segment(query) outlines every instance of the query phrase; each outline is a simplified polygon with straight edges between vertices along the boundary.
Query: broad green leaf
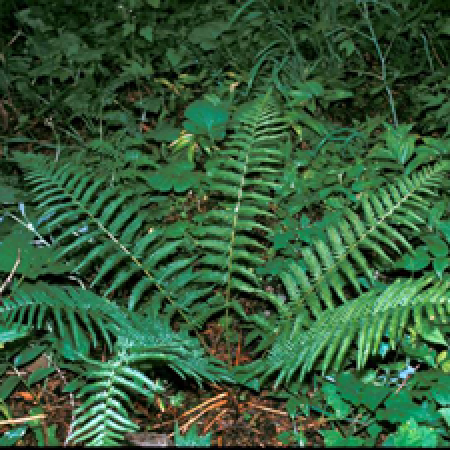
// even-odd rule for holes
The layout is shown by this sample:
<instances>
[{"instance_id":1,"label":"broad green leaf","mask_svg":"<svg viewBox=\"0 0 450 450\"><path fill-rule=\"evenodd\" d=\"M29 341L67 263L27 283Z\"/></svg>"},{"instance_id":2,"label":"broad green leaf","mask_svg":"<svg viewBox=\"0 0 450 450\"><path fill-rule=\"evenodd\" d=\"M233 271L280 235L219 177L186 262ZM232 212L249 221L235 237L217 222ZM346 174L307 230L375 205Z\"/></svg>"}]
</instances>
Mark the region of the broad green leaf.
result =
<instances>
[{"instance_id":1,"label":"broad green leaf","mask_svg":"<svg viewBox=\"0 0 450 450\"><path fill-rule=\"evenodd\" d=\"M342 398L357 406L364 405L374 412L392 390L383 386L377 386L371 383L364 383L353 374L348 372L337 375L336 381L338 390L341 394Z\"/></svg>"},{"instance_id":2,"label":"broad green leaf","mask_svg":"<svg viewBox=\"0 0 450 450\"><path fill-rule=\"evenodd\" d=\"M388 438L383 442L383 447L409 447L436 448L438 445L438 433L434 429L427 426L419 426L415 420L411 418L401 425L396 432L388 436Z\"/></svg>"},{"instance_id":3,"label":"broad green leaf","mask_svg":"<svg viewBox=\"0 0 450 450\"><path fill-rule=\"evenodd\" d=\"M196 100L188 106L188 107L185 111L185 117L189 120L183 121L183 127L188 131L195 134L206 134L212 139L222 139L225 135L225 127L229 117L228 110L222 106L213 104L204 100Z\"/></svg>"},{"instance_id":4,"label":"broad green leaf","mask_svg":"<svg viewBox=\"0 0 450 450\"><path fill-rule=\"evenodd\" d=\"M391 395L385 402L385 409L378 409L376 413L376 418L379 420L385 420L394 423L405 423L408 419L413 419L418 422L432 422L440 418L433 403L423 401L421 405L417 403L411 398L411 392L402 389L395 395Z\"/></svg>"},{"instance_id":5,"label":"broad green leaf","mask_svg":"<svg viewBox=\"0 0 450 450\"><path fill-rule=\"evenodd\" d=\"M327 404L335 411L336 417L341 419L346 417L350 414L351 410L351 406L346 402L342 398L339 392L338 387L330 383L326 383L322 388L322 391L326 400Z\"/></svg>"}]
</instances>

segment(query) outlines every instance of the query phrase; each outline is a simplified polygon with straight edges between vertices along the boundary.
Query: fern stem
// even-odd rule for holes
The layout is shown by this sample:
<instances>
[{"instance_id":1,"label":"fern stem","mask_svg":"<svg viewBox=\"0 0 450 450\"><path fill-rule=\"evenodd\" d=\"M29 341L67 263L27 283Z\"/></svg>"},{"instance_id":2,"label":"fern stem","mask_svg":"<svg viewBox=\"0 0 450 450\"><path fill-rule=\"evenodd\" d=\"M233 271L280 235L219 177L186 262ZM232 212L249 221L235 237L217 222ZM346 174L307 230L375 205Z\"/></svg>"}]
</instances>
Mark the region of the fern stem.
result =
<instances>
[{"instance_id":1,"label":"fern stem","mask_svg":"<svg viewBox=\"0 0 450 450\"><path fill-rule=\"evenodd\" d=\"M229 324L229 306L231 294L232 271L233 265L233 251L236 233L237 222L245 181L245 176L247 172L248 162L249 158L247 153L245 157L245 162L238 192L238 198L233 217L231 239L229 250L228 271L228 275L225 300L226 306L226 311L225 318L226 316L225 331L226 344L228 355L228 364L231 368L232 361Z\"/></svg>"}]
</instances>

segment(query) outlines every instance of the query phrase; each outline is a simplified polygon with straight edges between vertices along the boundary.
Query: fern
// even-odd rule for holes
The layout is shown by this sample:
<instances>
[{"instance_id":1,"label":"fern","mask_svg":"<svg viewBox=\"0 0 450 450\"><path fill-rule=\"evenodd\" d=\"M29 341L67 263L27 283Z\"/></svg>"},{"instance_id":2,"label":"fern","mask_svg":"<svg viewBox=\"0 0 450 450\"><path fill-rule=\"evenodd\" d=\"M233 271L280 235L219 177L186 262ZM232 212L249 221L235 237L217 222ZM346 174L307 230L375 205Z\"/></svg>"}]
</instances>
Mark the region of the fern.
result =
<instances>
[{"instance_id":1,"label":"fern","mask_svg":"<svg viewBox=\"0 0 450 450\"><path fill-rule=\"evenodd\" d=\"M361 205L364 212L365 221L361 220L357 214L348 208L345 217L335 225L326 228L327 240L315 239L311 245L302 249L302 264L291 261L287 270L283 271L280 276L293 304L291 310L300 312L306 303L315 317L320 315L324 304L326 308L335 308L335 302L333 298L333 291L341 302L346 302L347 298L344 292L344 286L349 282L358 293L362 292L358 272L362 272L373 284L374 278L367 258L360 249L369 250L387 263L392 264L392 259L386 252L388 248L393 254L401 255L401 247L411 251L412 247L405 236L392 225L399 224L414 231L419 231L418 225L424 224L432 202L426 196L437 197L432 188L438 186L443 173L448 169L448 163L443 162L425 168L409 177L404 177L388 187L379 189L377 193L366 193L361 200Z\"/></svg>"},{"instance_id":2,"label":"fern","mask_svg":"<svg viewBox=\"0 0 450 450\"><path fill-rule=\"evenodd\" d=\"M78 349L86 328L94 341L105 339L114 355L110 362L98 363L86 359L85 385L78 395L95 394L78 409L73 442L113 444L134 427L127 414L129 403L127 388L151 397L159 389L143 371L163 364L183 378L192 377L200 384L203 380L232 382L233 378L215 359L206 356L198 341L187 334L190 328L199 327L214 313L232 308L246 320L251 320L260 328L252 334L262 336L258 350L272 346L265 358L238 369L234 373L240 381L260 375L263 380L276 375L275 386L290 382L297 374L300 380L321 362L321 371L338 370L352 345L357 347L357 366L362 369L370 355L377 352L384 335L388 335L393 349L412 315L415 328L421 328L423 311L444 321L446 313L440 299L448 290L448 281L435 282L430 276L417 281L400 279L385 289L374 287L373 261L377 259L388 268L403 251L414 251L410 236L419 233L427 222L429 209L448 168L448 162L437 162L371 192L363 193L353 209L347 208L336 222L326 227L324 237L317 236L310 245L301 249L301 261L288 260L279 276L289 298L287 305L276 295L266 292L255 270L264 266L276 216L268 209L273 190L278 188L285 163L280 144L286 136L286 124L274 99L268 94L240 107L234 118L232 134L223 150L207 162L204 189L213 204L212 209L195 216L192 223L181 221L169 226L153 221L146 213L142 191L114 185L79 166L46 164L44 159L21 155L16 158L25 170L40 208L51 214L46 223L56 254L55 260L73 260L76 274L97 271L90 283L91 288L108 285L101 298L87 291L67 287L57 288L41 283L19 287L2 307L9 324L53 328L62 340L69 330ZM271 302L279 314L275 321L247 315L237 300L238 296L249 296ZM131 292L127 305L114 305L104 298L126 288ZM170 321L177 310L188 322L179 334L172 331ZM370 292L363 293L362 275L372 284Z\"/></svg>"},{"instance_id":3,"label":"fern","mask_svg":"<svg viewBox=\"0 0 450 450\"><path fill-rule=\"evenodd\" d=\"M366 219L363 223L353 211L348 210L346 220L340 221L337 226L327 228L327 241L316 239L313 244L303 250L303 262L307 271L299 264L291 262L288 269L280 275L292 302L293 319L281 322L275 332L278 336L266 360L257 362L237 371L242 380L246 379L245 373L263 375L263 380L278 371L275 387L283 381L289 382L298 369L300 381L312 369L317 359L324 353L322 367L324 373L334 359L333 369L338 370L350 346L358 335L358 367L363 368L370 353L375 354L378 350L383 333L388 327L392 348L404 329L410 312L414 312L415 326L421 327L420 311L424 307L431 318L434 307L443 321L445 316L440 295L444 293L449 285L440 283L421 293L424 286L429 284L431 279L427 277L418 283L399 280L383 292L375 288L350 302L343 289L348 282L361 294L361 287L357 277L358 270L364 272L373 282L373 276L367 259L357 247L368 249L389 263L393 263L381 245L400 255L400 245L409 250L413 250L406 237L394 227L394 223L418 232L418 225L424 224L431 205L429 197L437 197L433 188L438 187L450 165L445 161L424 168L408 177L404 177L395 184L379 190L377 194L369 193L361 200ZM304 314L304 307L308 307L316 319L312 324ZM344 304L335 309L333 291Z\"/></svg>"},{"instance_id":4,"label":"fern","mask_svg":"<svg viewBox=\"0 0 450 450\"><path fill-rule=\"evenodd\" d=\"M131 400L126 391L131 389L143 395L152 401L154 392L161 392L162 388L148 379L145 375L138 371L130 368L125 354L121 354L103 364L97 361L91 361L85 372L84 376L88 382L78 393L77 397L89 396L74 413L76 418L72 424L75 429L68 439L74 443L79 444L87 441L90 445L99 446L106 446L117 445L117 442L122 440L125 433L138 430L140 428L130 420L125 406L132 407Z\"/></svg>"},{"instance_id":5,"label":"fern","mask_svg":"<svg viewBox=\"0 0 450 450\"><path fill-rule=\"evenodd\" d=\"M133 406L127 392L129 390L140 393L153 402L154 394L163 391L163 387L148 378L139 368L157 367L164 363L183 379L187 376L194 378L200 386L203 380L214 382L225 381L231 383L233 380L219 362L213 358L206 356L197 339L190 337L187 332L173 333L168 318L160 317L155 308L153 313L147 319L132 313L130 317L131 321L129 325L120 329L114 350L116 355L106 363L84 359L89 362L83 375L86 383L78 393L77 397L87 397L80 408L75 412L76 420L72 423L75 430L70 439L74 444L88 441L90 445L113 445L122 440L125 433L137 430L137 426L129 420L127 410Z\"/></svg>"},{"instance_id":6,"label":"fern","mask_svg":"<svg viewBox=\"0 0 450 450\"><path fill-rule=\"evenodd\" d=\"M95 277L91 283L91 288L107 280L109 287L104 293L105 296L125 286L132 289L127 306L132 311L148 291L156 288L166 298L176 305L176 298L197 275L192 272L191 266L195 258L188 257L169 265L169 259L176 256L185 245L185 230L178 224L172 228L152 226L145 235L142 231L147 223L146 216L142 211L145 202L132 190L109 185L105 179L96 177L81 167L68 164L59 167L53 164L46 166L45 159L18 154L17 159L24 168L28 169L27 180L33 187L32 191L36 196L40 208L44 208L52 215L46 224L47 232L55 234L53 244L62 247L53 259L76 258L78 254L86 253L73 270L77 273L85 273L93 268L94 264L100 264ZM198 296L204 295L204 291L199 291ZM85 232L78 233L83 227Z\"/></svg>"},{"instance_id":7,"label":"fern","mask_svg":"<svg viewBox=\"0 0 450 450\"><path fill-rule=\"evenodd\" d=\"M318 359L322 358L321 369L324 374L334 359L333 370L339 369L352 343L356 340L357 350L357 369L363 368L370 354L375 355L385 333L388 333L391 348L395 349L397 341L402 335L412 314L414 326L420 331L423 326L424 314L431 320L446 322L450 307L448 296L449 280L435 282L433 277L427 276L417 280L397 280L384 290L374 289L335 309L323 312L308 330L285 328L280 334L267 359L253 364L252 375L261 374L263 380L279 370L275 388L283 381L288 382L299 369L299 380L303 379L307 372L311 370Z\"/></svg>"},{"instance_id":8,"label":"fern","mask_svg":"<svg viewBox=\"0 0 450 450\"><path fill-rule=\"evenodd\" d=\"M96 345L98 329L111 350L115 339L114 358L103 364L90 361L91 367L85 375L88 384L81 390L80 397L95 392L76 412L75 431L71 438L76 442L110 445L120 440L122 435L136 428L128 418L129 398L124 390L128 389L143 393L141 384L145 383L151 392L154 387L144 374L130 366L141 365L147 368L164 363L182 377L191 376L201 383L202 378L212 381L233 381L215 359L204 356L198 340L189 336L186 331L175 333L170 328L170 316L177 307L175 299L177 294L199 276L190 267L196 258L189 255L185 247L185 228L180 223L167 227L154 227L144 235L140 229L146 229L145 216L141 210L143 202L129 190L109 186L103 178L96 179L91 173L78 166L46 164L44 159L21 155L17 158L28 171L27 179L32 185L39 206L51 212L46 227L52 238L57 260L72 259L77 260L76 272L86 271L100 262L96 276L91 283L91 287L109 282L110 286L105 296L124 286L133 286L127 309L133 310L138 302L152 288L157 288L159 292L152 291L152 303L141 311L141 318L88 291L71 288L56 288L39 282L31 288L26 285L15 291L13 296L4 303L4 311L10 324L22 323L54 329L60 339L68 338L67 321L77 352L70 357L86 359L87 350L82 351L85 327ZM186 298L191 300L209 293L212 288L208 287L190 291ZM159 312L163 299L170 299L174 305L164 317ZM87 255L83 260L78 256L87 251ZM182 249L183 258L176 258Z\"/></svg>"},{"instance_id":9,"label":"fern","mask_svg":"<svg viewBox=\"0 0 450 450\"><path fill-rule=\"evenodd\" d=\"M189 336L186 330L176 334L171 328L168 316L159 316L158 303L144 316L129 312L88 291L71 287L58 287L39 282L35 284L25 284L15 290L14 295L3 299L0 311L7 327L17 338L19 333L29 333L32 328L54 330L60 342L72 341L76 344L70 359L86 361L82 372L84 380L78 396L86 399L75 412L76 419L72 425L75 430L69 439L76 443L86 442L92 445L113 445L122 440L125 433L139 429L128 417L128 411L132 406L128 391L140 393L152 400L154 392L161 392L163 388L145 375L140 368L158 367L163 363L181 377L192 376L201 386L202 380L234 382L220 362L204 354L204 350L197 339ZM106 341L114 355L111 359L104 363L88 359L85 355L89 352L83 347L86 329L95 346L100 337Z\"/></svg>"},{"instance_id":10,"label":"fern","mask_svg":"<svg viewBox=\"0 0 450 450\"><path fill-rule=\"evenodd\" d=\"M208 183L206 190L211 198L217 201L217 207L195 218L198 225L193 231L197 247L204 253L198 262L201 266L201 274L197 281L203 283L213 284L223 290L226 308L231 306L232 292L258 296L274 303L280 313L286 313L284 306L276 296L266 293L261 287L261 281L253 270L264 263L265 245L261 243L261 234L267 237L273 233L268 223L276 217L267 208L271 200L270 191L278 186L276 179L280 176L284 161L283 154L279 147L279 143L286 135L286 126L272 97L268 94L253 102L243 105L234 118L234 132L228 142L226 148L215 158L206 164Z\"/></svg>"},{"instance_id":11,"label":"fern","mask_svg":"<svg viewBox=\"0 0 450 450\"><path fill-rule=\"evenodd\" d=\"M111 337L116 336L119 330L129 326L123 311L116 305L111 303L89 291L75 288L70 286L54 286L41 282L33 284L24 283L14 291L14 295L3 298L0 312L6 325L18 324L33 326L37 329L53 329L61 339L70 338L77 348L81 347L82 336L84 327L88 330L95 348L99 339L104 339L112 352L112 344Z\"/></svg>"},{"instance_id":12,"label":"fern","mask_svg":"<svg viewBox=\"0 0 450 450\"><path fill-rule=\"evenodd\" d=\"M242 106L235 117L235 131L225 151L207 164L208 183L206 190L213 199L220 192L219 208L195 217L198 227L176 225L173 229L164 229L154 224L145 236L140 231L147 222L142 210L143 202L132 190L108 185L107 181L82 168L68 164L61 166L51 165L47 168L43 159L22 155L16 156L21 166L28 169L27 179L34 187L35 200L52 215L46 225L48 232L55 235L53 244L62 247L55 259L72 258L84 253L83 259L78 262L74 272L86 273L96 264L100 264L95 277L90 283L92 287L108 281L109 287L103 294L108 295L125 286L131 289L128 306L132 311L144 295L156 289L173 304L165 310L171 314L175 311L190 311L193 323L201 324L208 316L226 305L240 307L231 301L231 290L255 295L273 302L281 313L287 310L277 297L261 289L261 281L254 273L254 268L264 263L262 258L265 246L259 242L258 232L268 235L272 232L267 222L275 217L267 211L271 190L277 187L276 179L283 166L283 154L278 145L286 132L286 127L271 96L267 95L256 101ZM208 309L192 305L209 294L215 285L225 289L225 302L214 308L214 297ZM201 256L197 262L199 270L191 270L196 256L176 258L178 254L189 254L187 236L191 232ZM78 233L83 225L84 233ZM206 283L206 287L194 288Z\"/></svg>"}]
</instances>

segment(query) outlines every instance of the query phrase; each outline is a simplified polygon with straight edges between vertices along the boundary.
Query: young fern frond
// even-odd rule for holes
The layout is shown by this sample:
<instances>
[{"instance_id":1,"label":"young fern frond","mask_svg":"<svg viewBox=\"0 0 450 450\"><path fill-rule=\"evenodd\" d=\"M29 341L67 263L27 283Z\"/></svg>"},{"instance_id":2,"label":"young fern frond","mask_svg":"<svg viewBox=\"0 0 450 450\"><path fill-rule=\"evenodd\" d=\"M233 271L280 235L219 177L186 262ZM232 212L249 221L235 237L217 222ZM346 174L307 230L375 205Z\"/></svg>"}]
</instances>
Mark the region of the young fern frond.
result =
<instances>
[{"instance_id":1,"label":"young fern frond","mask_svg":"<svg viewBox=\"0 0 450 450\"><path fill-rule=\"evenodd\" d=\"M124 433L137 430L137 426L129 419L127 410L133 407L128 393L130 390L146 396L151 403L155 393L162 392L162 387L150 379L139 370L140 365L144 367L166 365L183 379L187 376L194 378L201 387L202 380L219 383L220 381L233 382L222 364L217 360L206 355L198 340L189 336L186 331L178 333L173 332L167 317L163 318L155 311L146 318L130 313L131 324L120 329L115 346L115 357L105 363L87 360L89 364L83 374L86 382L76 397L86 397L81 407L75 411L76 418L73 423L74 431L70 438L73 443L88 443L92 445L113 445L122 440Z\"/></svg>"},{"instance_id":2,"label":"young fern frond","mask_svg":"<svg viewBox=\"0 0 450 450\"><path fill-rule=\"evenodd\" d=\"M277 187L276 177L280 174L284 163L279 144L285 136L286 124L281 118L274 100L268 95L243 106L234 119L234 131L225 148L218 156L207 163L206 167L208 180L207 191L210 197L217 201L217 208L196 217L198 225L193 231L197 245L204 255L198 260L202 268L198 282L213 283L224 291L226 305L230 304L232 291L258 296L273 302L280 312L284 312L284 307L275 296L267 293L261 288L259 279L254 272L254 268L262 265L264 261L261 253L267 248L261 242L261 234L268 236L273 232L266 222L275 216L267 209L271 201L270 190Z\"/></svg>"},{"instance_id":3,"label":"young fern frond","mask_svg":"<svg viewBox=\"0 0 450 450\"><path fill-rule=\"evenodd\" d=\"M205 351L196 338L190 336L187 330L182 330L176 333L171 329L169 317L159 315L155 309L148 317L142 317L136 314L131 314L132 328L122 330L117 339L116 350L120 353L127 352L129 364L138 365L142 363L152 363L156 365L164 364L168 366L182 378L193 377L201 387L202 379L214 382L225 381L229 382L233 381L221 362L205 353Z\"/></svg>"},{"instance_id":4,"label":"young fern frond","mask_svg":"<svg viewBox=\"0 0 450 450\"><path fill-rule=\"evenodd\" d=\"M438 318L437 322L447 322L450 311L449 280L437 281L430 275L417 280L397 280L384 290L375 289L363 294L351 302L346 303L334 309L330 309L322 313L308 330L299 328L287 327L281 332L267 358L252 365L252 375L262 375L263 380L278 371L275 387L284 381L288 383L299 370L298 380L302 380L321 357L321 369L324 374L333 362L333 370L339 370L350 346L355 343L357 347L357 369L364 367L370 354L374 355L378 352L381 341L387 331L391 348L395 349L397 342L402 336L412 316L414 325L419 331L423 325L425 314L431 320Z\"/></svg>"},{"instance_id":5,"label":"young fern frond","mask_svg":"<svg viewBox=\"0 0 450 450\"><path fill-rule=\"evenodd\" d=\"M396 254L401 254L402 249L413 250L401 231L393 226L398 225L415 230L425 222L430 206L430 201L427 197L436 195L432 189L439 183L448 167L448 163L442 162L425 168L409 177L404 177L388 187L364 195L361 200L365 221L361 220L356 213L348 209L343 219L334 226L326 228L327 240L315 239L311 245L302 249L303 260L301 265L290 261L287 270L283 271L280 276L291 301L291 309L295 314L307 305L315 317L319 317L324 307L331 309L335 307L334 293L341 302L346 302L347 298L344 292L344 285L351 284L358 293L362 292L357 271L361 272L372 282L373 274L366 256L359 249L366 249L391 264L391 257L386 253L387 249Z\"/></svg>"},{"instance_id":6,"label":"young fern frond","mask_svg":"<svg viewBox=\"0 0 450 450\"><path fill-rule=\"evenodd\" d=\"M131 390L140 393L152 401L155 393L162 392L162 387L152 381L141 372L131 367L126 353L119 353L116 357L105 363L90 360L83 376L88 383L83 386L77 395L78 398L88 396L83 403L74 413L75 419L72 425L74 432L67 438L70 442L77 444L86 443L92 446L115 446L122 441L125 433L139 430L138 426L130 420L127 409L132 407L132 402L127 392Z\"/></svg>"}]
</instances>

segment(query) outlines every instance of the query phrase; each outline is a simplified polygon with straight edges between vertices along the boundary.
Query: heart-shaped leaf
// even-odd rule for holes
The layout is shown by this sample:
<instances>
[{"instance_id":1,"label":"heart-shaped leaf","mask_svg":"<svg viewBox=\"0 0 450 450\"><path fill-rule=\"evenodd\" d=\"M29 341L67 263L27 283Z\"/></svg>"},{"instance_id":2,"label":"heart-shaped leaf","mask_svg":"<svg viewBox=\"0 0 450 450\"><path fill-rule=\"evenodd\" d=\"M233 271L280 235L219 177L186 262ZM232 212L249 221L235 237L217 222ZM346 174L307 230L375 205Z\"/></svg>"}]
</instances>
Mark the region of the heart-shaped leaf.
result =
<instances>
[{"instance_id":1,"label":"heart-shaped leaf","mask_svg":"<svg viewBox=\"0 0 450 450\"><path fill-rule=\"evenodd\" d=\"M185 112L185 117L189 120L183 121L183 127L188 131L195 134L206 134L212 139L223 139L225 135L225 130L226 124L229 118L229 111L220 105L216 105L204 100L196 100L188 106Z\"/></svg>"}]
</instances>

